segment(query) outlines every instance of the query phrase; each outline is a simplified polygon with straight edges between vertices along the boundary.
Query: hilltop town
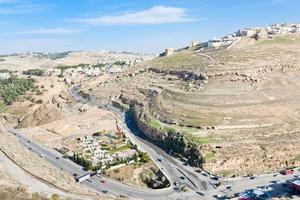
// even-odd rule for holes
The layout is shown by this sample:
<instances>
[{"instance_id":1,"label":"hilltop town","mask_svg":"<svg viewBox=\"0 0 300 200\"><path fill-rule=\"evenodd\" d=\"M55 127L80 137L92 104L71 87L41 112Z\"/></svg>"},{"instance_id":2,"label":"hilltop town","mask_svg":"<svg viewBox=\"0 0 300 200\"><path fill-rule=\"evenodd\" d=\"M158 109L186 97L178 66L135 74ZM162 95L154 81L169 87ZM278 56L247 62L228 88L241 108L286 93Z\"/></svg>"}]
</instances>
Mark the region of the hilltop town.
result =
<instances>
[{"instance_id":1,"label":"hilltop town","mask_svg":"<svg viewBox=\"0 0 300 200\"><path fill-rule=\"evenodd\" d=\"M206 42L201 42L196 40L191 42L191 44L187 47L185 47L181 49L176 50L173 48L167 48L164 53L161 54L161 56L166 56L171 55L175 52L178 52L187 48L198 47L199 47L199 50L206 51L204 50L214 49L214 50L222 48L229 48L239 41L242 38L254 38L255 40L266 39L274 37L279 35L294 34L299 34L300 32L300 24L291 24L285 23L283 24L275 24L269 25L265 27L261 27L247 28L241 29L231 34L229 34L225 36L220 39L216 38L210 40Z\"/></svg>"}]
</instances>

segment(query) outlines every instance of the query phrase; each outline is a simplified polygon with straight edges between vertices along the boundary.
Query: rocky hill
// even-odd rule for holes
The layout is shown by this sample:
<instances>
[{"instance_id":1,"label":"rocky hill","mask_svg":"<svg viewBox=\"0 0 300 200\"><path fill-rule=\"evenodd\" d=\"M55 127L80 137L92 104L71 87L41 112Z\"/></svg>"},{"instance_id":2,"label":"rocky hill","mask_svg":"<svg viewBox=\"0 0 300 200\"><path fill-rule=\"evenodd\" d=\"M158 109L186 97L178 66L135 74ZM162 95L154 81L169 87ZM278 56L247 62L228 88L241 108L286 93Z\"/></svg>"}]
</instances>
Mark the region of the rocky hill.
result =
<instances>
[{"instance_id":1,"label":"rocky hill","mask_svg":"<svg viewBox=\"0 0 300 200\"><path fill-rule=\"evenodd\" d=\"M230 48L203 50L197 47L188 48L169 56L156 58L142 65L138 65L134 68L124 73L116 75L110 79L97 85L91 93L95 96L109 98L122 104L137 107L139 111L136 115L137 122L151 140L159 140L174 132L180 134L179 141L184 140L183 151L178 152L192 163L194 159L202 162L199 166L224 176L253 174L278 170L284 167L300 164L299 143L299 115L300 105L297 100L300 96L299 86L300 64L299 60L300 52L300 37L296 34L287 34L264 39L242 37L237 44ZM197 158L187 153L191 144L197 151ZM166 148L174 149L170 143Z\"/></svg>"}]
</instances>

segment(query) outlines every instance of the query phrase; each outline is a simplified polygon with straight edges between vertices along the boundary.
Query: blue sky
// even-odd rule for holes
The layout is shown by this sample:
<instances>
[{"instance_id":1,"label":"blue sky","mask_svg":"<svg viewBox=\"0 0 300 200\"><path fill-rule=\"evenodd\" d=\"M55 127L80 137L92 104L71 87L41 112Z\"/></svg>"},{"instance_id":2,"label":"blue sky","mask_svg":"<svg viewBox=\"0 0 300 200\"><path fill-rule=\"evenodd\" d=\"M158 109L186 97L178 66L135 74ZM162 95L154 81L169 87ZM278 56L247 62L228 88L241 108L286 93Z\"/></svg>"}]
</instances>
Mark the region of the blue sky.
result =
<instances>
[{"instance_id":1,"label":"blue sky","mask_svg":"<svg viewBox=\"0 0 300 200\"><path fill-rule=\"evenodd\" d=\"M0 0L0 54L19 52L36 51L48 52L74 50L108 50L129 51L151 53L158 53L168 47L181 47L187 45L190 41L195 39L203 41L230 33L244 27L261 26L272 23L293 22L300 22L300 0L294 0Z\"/></svg>"}]
</instances>

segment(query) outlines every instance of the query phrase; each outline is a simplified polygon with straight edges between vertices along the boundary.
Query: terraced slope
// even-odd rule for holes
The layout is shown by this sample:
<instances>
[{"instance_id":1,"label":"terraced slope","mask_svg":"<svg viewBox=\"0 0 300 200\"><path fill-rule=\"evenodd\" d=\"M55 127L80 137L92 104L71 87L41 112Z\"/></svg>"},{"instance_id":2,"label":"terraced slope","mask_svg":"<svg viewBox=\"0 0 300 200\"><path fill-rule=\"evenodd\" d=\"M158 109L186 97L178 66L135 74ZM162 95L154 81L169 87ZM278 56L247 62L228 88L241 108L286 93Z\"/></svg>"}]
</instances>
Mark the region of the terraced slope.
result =
<instances>
[{"instance_id":1,"label":"terraced slope","mask_svg":"<svg viewBox=\"0 0 300 200\"><path fill-rule=\"evenodd\" d=\"M202 167L225 176L236 175L242 175L272 171L293 165L300 165L300 134L299 130L300 92L300 37L296 35L288 35L266 40L257 41L243 38L240 43L231 48L213 51L202 51L195 49L187 49L168 57L157 58L138 68L126 74L119 75L112 80L101 84L94 91L94 95L108 97L125 104L131 104L138 107L136 117L147 136L167 148L173 147L169 142L164 142L170 139L182 143L182 148L176 151L190 160L194 159L185 154L196 147L200 155L199 159L204 162Z\"/></svg>"}]
</instances>

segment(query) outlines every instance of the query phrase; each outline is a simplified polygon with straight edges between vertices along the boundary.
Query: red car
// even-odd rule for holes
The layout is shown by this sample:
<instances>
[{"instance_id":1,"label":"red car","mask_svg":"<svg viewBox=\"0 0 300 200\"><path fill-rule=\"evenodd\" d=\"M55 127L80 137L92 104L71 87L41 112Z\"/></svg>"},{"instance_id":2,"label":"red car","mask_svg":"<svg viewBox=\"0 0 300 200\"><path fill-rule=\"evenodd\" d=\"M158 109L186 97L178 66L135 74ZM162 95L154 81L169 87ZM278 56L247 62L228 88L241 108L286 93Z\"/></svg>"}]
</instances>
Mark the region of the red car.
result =
<instances>
[{"instance_id":1,"label":"red car","mask_svg":"<svg viewBox=\"0 0 300 200\"><path fill-rule=\"evenodd\" d=\"M284 175L289 175L294 173L294 170L292 169L288 169L281 171L281 174Z\"/></svg>"}]
</instances>

